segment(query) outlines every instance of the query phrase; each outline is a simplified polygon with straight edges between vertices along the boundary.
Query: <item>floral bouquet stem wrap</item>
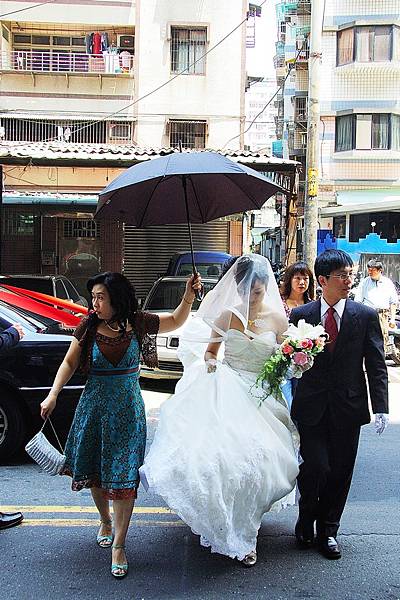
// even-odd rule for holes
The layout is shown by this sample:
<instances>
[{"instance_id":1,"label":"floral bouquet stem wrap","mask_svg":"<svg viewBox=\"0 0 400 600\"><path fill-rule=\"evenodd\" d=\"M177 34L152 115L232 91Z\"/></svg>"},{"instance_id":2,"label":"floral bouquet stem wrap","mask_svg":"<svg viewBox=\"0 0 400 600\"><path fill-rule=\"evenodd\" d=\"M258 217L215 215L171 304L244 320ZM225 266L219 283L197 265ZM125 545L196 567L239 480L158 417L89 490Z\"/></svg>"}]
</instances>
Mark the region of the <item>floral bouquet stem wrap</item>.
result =
<instances>
[{"instance_id":1,"label":"floral bouquet stem wrap","mask_svg":"<svg viewBox=\"0 0 400 600\"><path fill-rule=\"evenodd\" d=\"M305 320L300 320L297 326L290 324L288 330L284 333L285 339L275 352L265 363L257 378L257 384L263 386L264 382L268 387L268 393L273 395L278 398L282 398L281 386L284 380L288 378L300 378L304 372L312 367L316 355L323 351L328 337L322 325L313 326L305 322ZM265 399L266 395L261 401Z\"/></svg>"}]
</instances>

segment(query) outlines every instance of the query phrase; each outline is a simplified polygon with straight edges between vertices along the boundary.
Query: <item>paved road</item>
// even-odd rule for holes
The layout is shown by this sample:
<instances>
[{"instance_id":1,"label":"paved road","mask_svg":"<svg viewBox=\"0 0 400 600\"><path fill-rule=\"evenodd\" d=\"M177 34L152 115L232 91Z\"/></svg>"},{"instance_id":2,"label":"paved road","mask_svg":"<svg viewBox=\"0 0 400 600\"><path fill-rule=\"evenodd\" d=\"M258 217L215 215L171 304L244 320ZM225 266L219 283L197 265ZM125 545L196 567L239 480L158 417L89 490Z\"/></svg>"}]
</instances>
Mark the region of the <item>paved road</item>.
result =
<instances>
[{"instance_id":1,"label":"paved road","mask_svg":"<svg viewBox=\"0 0 400 600\"><path fill-rule=\"evenodd\" d=\"M376 436L372 425L363 428L360 450L353 485L341 528L342 560L329 562L313 551L301 552L295 547L293 533L296 511L294 507L265 517L260 531L258 547L259 561L254 569L245 569L237 562L210 553L199 546L197 537L167 508L159 497L140 492L128 540L130 575L122 581L113 580L109 572L110 551L96 547L97 517L92 505L89 491L71 493L68 478L52 478L39 472L37 467L21 458L0 469L0 502L4 510L22 507L26 517L23 525L0 533L0 546L2 553L0 576L0 598L10 600L124 599L135 600L225 600L237 598L275 600L400 600L399 550L400 542L399 440L400 436L400 369L390 368L391 384L391 425L382 437ZM147 388L144 393L151 442L157 424L160 404L169 396L169 390L158 387L156 391Z\"/></svg>"}]
</instances>

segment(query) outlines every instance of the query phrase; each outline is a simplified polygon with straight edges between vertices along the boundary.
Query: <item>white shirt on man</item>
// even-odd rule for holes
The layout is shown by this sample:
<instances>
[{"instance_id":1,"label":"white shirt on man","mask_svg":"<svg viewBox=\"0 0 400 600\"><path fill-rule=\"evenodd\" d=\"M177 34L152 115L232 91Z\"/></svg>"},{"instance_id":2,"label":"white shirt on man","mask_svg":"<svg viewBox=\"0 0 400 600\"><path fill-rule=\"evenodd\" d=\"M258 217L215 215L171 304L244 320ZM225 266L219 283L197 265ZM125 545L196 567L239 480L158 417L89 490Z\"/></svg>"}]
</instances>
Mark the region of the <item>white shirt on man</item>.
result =
<instances>
[{"instance_id":1,"label":"white shirt on man","mask_svg":"<svg viewBox=\"0 0 400 600\"><path fill-rule=\"evenodd\" d=\"M341 299L332 307L334 310L334 316L337 326L339 332L341 321L345 307L346 301L345 299ZM330 306L322 296L321 299L321 322L324 327L327 316L327 312Z\"/></svg>"},{"instance_id":2,"label":"white shirt on man","mask_svg":"<svg viewBox=\"0 0 400 600\"><path fill-rule=\"evenodd\" d=\"M389 278L381 275L379 279L375 280L368 276L361 281L355 293L355 301L360 302L375 309L383 309L388 310L392 304L398 305L398 298L395 286Z\"/></svg>"}]
</instances>

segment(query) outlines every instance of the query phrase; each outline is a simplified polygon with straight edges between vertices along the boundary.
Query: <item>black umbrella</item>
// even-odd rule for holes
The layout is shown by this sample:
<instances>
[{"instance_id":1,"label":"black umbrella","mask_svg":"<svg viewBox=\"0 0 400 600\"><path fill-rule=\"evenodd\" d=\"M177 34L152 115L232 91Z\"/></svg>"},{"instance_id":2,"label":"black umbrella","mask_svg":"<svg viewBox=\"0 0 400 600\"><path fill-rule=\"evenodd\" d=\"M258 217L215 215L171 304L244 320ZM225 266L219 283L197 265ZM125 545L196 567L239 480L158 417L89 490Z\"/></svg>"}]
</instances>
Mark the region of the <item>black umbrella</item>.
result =
<instances>
[{"instance_id":1,"label":"black umbrella","mask_svg":"<svg viewBox=\"0 0 400 600\"><path fill-rule=\"evenodd\" d=\"M232 161L226 157L215 152L193 152L191 153L175 153L132 166L114 180L100 193L95 218L101 219L112 218L142 228L152 225L188 223L190 247L194 272L196 271L190 223L203 223L228 215L249 210L260 209L269 197L283 189L267 177L250 168Z\"/></svg>"}]
</instances>

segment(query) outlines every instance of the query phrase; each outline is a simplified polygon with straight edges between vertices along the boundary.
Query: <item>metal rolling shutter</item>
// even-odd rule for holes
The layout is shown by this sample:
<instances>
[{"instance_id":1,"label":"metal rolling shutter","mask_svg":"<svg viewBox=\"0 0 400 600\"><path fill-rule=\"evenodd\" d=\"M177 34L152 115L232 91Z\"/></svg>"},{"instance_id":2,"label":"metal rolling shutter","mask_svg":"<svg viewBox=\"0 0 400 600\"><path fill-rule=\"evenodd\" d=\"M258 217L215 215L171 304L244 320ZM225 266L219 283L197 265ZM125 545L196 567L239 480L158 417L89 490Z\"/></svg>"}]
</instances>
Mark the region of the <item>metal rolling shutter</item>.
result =
<instances>
[{"instance_id":1,"label":"metal rolling shutter","mask_svg":"<svg viewBox=\"0 0 400 600\"><path fill-rule=\"evenodd\" d=\"M183 251L190 251L187 224L155 226L144 229L138 229L132 226L124 226L124 261L123 272L134 285L138 298L144 298L157 278L165 273L172 253ZM229 252L229 221L216 221L209 223L192 225L194 251L207 250L222 251Z\"/></svg>"}]
</instances>

